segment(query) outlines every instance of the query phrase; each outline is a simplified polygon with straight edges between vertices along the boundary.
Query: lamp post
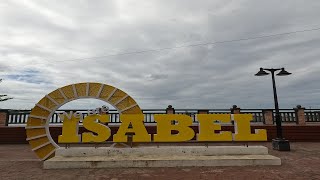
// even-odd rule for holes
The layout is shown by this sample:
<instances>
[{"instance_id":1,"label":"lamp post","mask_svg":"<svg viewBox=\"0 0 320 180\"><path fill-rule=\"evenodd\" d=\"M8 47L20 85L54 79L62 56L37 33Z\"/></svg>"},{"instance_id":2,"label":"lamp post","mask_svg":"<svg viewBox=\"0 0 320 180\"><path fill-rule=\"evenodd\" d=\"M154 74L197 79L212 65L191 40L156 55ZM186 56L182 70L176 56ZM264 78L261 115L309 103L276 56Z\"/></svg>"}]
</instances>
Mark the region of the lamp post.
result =
<instances>
[{"instance_id":1,"label":"lamp post","mask_svg":"<svg viewBox=\"0 0 320 180\"><path fill-rule=\"evenodd\" d=\"M270 72L272 77L273 90L275 109L275 116L277 132L277 136L276 139L272 139L272 143L273 149L281 151L290 151L290 146L289 141L284 139L283 136L282 131L281 120L281 116L279 110L278 100L276 88L275 78L275 73L276 71L280 71L280 72L276 74L278 76L286 76L292 74L288 72L283 68L273 69L272 67L271 69L265 68L260 68L260 71L254 75L257 76L264 76L270 74L265 71L269 71Z\"/></svg>"}]
</instances>

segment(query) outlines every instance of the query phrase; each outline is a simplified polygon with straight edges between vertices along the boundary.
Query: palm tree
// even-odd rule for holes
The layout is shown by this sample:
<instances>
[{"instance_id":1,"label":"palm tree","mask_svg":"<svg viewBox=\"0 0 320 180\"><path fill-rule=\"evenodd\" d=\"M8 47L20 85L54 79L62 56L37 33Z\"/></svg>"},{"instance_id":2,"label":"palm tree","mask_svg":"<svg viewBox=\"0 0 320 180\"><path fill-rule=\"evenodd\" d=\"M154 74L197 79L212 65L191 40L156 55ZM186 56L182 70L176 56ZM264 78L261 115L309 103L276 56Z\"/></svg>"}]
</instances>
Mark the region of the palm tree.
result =
<instances>
[{"instance_id":1,"label":"palm tree","mask_svg":"<svg viewBox=\"0 0 320 180\"><path fill-rule=\"evenodd\" d=\"M13 98L9 97L6 96L8 95L0 95L0 101L6 101L10 99L14 99ZM0 84L2 81L2 79L0 79Z\"/></svg>"}]
</instances>

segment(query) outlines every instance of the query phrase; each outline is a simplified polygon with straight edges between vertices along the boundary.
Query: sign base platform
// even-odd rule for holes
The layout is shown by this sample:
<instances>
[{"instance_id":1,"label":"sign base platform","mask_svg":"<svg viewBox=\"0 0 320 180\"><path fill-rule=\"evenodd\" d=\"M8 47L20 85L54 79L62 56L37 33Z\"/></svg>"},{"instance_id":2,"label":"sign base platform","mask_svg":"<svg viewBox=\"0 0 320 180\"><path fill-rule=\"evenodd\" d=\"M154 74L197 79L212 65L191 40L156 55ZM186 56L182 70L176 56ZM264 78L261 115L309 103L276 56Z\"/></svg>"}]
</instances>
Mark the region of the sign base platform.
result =
<instances>
[{"instance_id":1,"label":"sign base platform","mask_svg":"<svg viewBox=\"0 0 320 180\"><path fill-rule=\"evenodd\" d=\"M207 146L165 146L163 147L144 147L124 148L102 147L97 148L91 147L60 148L56 150L56 156L44 162L44 169L56 169L79 168L109 168L144 167L182 167L205 166L245 166L268 165L281 165L281 159L274 156L268 155L268 148L261 146Z\"/></svg>"}]
</instances>

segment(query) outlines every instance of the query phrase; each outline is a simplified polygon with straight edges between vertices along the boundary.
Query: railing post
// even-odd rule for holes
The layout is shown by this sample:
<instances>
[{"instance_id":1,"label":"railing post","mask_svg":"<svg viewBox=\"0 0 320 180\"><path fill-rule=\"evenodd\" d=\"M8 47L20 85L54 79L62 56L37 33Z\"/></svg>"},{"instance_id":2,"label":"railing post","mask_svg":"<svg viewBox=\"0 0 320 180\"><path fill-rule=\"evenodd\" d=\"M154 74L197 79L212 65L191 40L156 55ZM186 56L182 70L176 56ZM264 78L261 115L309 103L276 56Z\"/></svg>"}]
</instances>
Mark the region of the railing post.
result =
<instances>
[{"instance_id":1,"label":"railing post","mask_svg":"<svg viewBox=\"0 0 320 180\"><path fill-rule=\"evenodd\" d=\"M168 105L168 107L166 109L166 114L175 114L175 109L171 106L173 105ZM174 120L170 123L173 125L176 123Z\"/></svg>"},{"instance_id":2,"label":"railing post","mask_svg":"<svg viewBox=\"0 0 320 180\"><path fill-rule=\"evenodd\" d=\"M9 118L8 110L0 110L0 125L1 127L6 126L8 126L8 116Z\"/></svg>"},{"instance_id":3,"label":"railing post","mask_svg":"<svg viewBox=\"0 0 320 180\"><path fill-rule=\"evenodd\" d=\"M201 109L199 110L198 110L197 114L209 114L209 110Z\"/></svg>"},{"instance_id":4,"label":"railing post","mask_svg":"<svg viewBox=\"0 0 320 180\"><path fill-rule=\"evenodd\" d=\"M295 107L294 109L296 116L296 123L299 125L306 125L305 110L305 108L300 105L297 105L296 109Z\"/></svg>"},{"instance_id":5,"label":"railing post","mask_svg":"<svg viewBox=\"0 0 320 180\"><path fill-rule=\"evenodd\" d=\"M231 114L240 114L241 110L239 106L238 108L237 105L233 105L231 109L230 107Z\"/></svg>"},{"instance_id":6,"label":"railing post","mask_svg":"<svg viewBox=\"0 0 320 180\"><path fill-rule=\"evenodd\" d=\"M166 114L175 114L175 109L171 106L173 105L169 105L166 109Z\"/></svg>"},{"instance_id":7,"label":"railing post","mask_svg":"<svg viewBox=\"0 0 320 180\"><path fill-rule=\"evenodd\" d=\"M262 111L264 120L264 124L268 125L272 125L274 124L273 119L273 109L263 109Z\"/></svg>"}]
</instances>

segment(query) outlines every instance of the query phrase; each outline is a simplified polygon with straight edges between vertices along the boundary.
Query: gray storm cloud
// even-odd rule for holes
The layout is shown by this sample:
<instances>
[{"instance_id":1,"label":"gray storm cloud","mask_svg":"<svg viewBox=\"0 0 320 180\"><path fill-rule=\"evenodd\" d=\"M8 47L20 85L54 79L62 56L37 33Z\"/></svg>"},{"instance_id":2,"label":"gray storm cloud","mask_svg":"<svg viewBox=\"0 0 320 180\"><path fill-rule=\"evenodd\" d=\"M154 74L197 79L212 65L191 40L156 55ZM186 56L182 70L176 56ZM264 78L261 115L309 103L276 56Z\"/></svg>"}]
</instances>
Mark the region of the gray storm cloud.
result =
<instances>
[{"instance_id":1,"label":"gray storm cloud","mask_svg":"<svg viewBox=\"0 0 320 180\"><path fill-rule=\"evenodd\" d=\"M91 1L13 1L0 1L0 74L4 81L0 85L0 92L12 96L13 100L2 102L1 108L30 109L46 94L64 85L86 81L106 83L124 90L134 98L142 108L165 108L169 103L178 108L230 108L234 103L243 108L273 108L271 76L261 77L254 76L260 67L284 67L294 74L286 77L277 77L280 108L292 108L298 104L308 107L320 108L318 75L320 71L319 55L320 31L312 31L254 39L256 37L316 28L320 27L318 22L320 2L314 1L261 1L247 0L233 1ZM253 38L249 40L194 46L192 44L226 41ZM91 101L87 103L80 101L77 108L96 105Z\"/></svg>"}]
</instances>

